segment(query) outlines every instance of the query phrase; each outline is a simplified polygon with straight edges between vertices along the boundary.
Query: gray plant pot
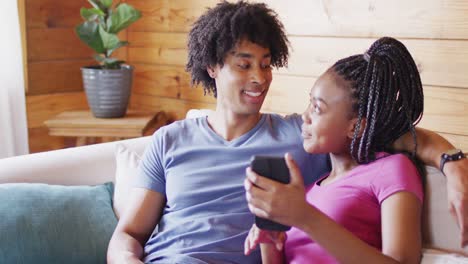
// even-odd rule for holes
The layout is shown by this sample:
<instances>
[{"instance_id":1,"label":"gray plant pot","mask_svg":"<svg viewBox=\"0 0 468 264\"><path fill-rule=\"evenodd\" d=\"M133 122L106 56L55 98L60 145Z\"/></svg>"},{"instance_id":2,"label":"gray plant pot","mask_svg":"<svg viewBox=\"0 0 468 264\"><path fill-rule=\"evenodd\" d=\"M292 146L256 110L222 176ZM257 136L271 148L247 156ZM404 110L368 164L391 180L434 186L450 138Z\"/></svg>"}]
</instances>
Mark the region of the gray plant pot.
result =
<instances>
[{"instance_id":1,"label":"gray plant pot","mask_svg":"<svg viewBox=\"0 0 468 264\"><path fill-rule=\"evenodd\" d=\"M84 87L87 98L88 104L94 116L100 118L114 118L123 117L126 113L131 92L133 71L133 67L128 65L122 65L120 69L101 69L100 66L90 66L81 68Z\"/></svg>"}]
</instances>

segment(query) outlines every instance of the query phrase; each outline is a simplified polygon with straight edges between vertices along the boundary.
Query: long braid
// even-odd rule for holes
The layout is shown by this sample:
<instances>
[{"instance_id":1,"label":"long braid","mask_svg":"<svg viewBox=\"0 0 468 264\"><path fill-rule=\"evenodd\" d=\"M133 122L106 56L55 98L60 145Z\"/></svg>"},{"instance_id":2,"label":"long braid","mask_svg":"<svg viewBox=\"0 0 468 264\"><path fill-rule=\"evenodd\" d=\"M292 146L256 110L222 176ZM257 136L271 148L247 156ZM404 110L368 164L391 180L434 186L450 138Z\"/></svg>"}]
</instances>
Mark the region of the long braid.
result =
<instances>
[{"instance_id":1,"label":"long braid","mask_svg":"<svg viewBox=\"0 0 468 264\"><path fill-rule=\"evenodd\" d=\"M331 68L344 79L349 81L353 103L353 110L357 116L358 121L356 126L351 144L351 154L358 163L367 163L375 159L375 152L386 150L392 143L406 132L411 131L414 142L413 156L416 152L417 145L415 127L422 117L423 109L423 89L417 67L412 57L404 45L396 39L385 37L375 41L366 53L352 56L338 61ZM361 127L362 119L366 119L365 126Z\"/></svg>"}]
</instances>

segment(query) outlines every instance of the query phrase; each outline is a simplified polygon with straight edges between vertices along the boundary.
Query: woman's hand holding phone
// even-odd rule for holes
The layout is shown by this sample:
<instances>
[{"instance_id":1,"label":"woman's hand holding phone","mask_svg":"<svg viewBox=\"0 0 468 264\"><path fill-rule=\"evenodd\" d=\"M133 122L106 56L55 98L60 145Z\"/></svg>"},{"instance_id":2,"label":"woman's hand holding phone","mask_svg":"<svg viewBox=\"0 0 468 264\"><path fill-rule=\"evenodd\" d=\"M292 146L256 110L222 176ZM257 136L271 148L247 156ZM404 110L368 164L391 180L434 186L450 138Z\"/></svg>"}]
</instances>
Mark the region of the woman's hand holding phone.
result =
<instances>
[{"instance_id":1,"label":"woman's hand holding phone","mask_svg":"<svg viewBox=\"0 0 468 264\"><path fill-rule=\"evenodd\" d=\"M305 189L302 176L299 168L292 158L290 154L285 154L285 160L290 176L290 183L284 184L268 178L256 173L249 167L246 172L247 177L244 182L244 186L246 190L246 197L248 204L249 210L258 217L268 219L289 226L294 226L300 228L305 221L311 221L307 218L307 214L310 210L313 207L307 203L305 196Z\"/></svg>"},{"instance_id":2,"label":"woman's hand holding phone","mask_svg":"<svg viewBox=\"0 0 468 264\"><path fill-rule=\"evenodd\" d=\"M262 176L276 181L287 185L290 181L290 177L289 170L283 157L259 156L253 156L251 163L251 169L256 173ZM286 231L290 229L290 226L283 225L267 219L256 216L255 221L256 226L261 229L273 231Z\"/></svg>"}]
</instances>

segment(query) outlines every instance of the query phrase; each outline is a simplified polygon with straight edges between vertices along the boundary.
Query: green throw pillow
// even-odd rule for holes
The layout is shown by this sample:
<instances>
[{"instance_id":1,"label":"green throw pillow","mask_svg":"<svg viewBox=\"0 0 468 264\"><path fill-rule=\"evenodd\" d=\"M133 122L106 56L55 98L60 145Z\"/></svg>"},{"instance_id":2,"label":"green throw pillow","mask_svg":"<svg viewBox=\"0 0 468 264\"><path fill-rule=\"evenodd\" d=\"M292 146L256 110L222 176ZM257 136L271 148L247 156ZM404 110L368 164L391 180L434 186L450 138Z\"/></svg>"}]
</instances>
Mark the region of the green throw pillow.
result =
<instances>
[{"instance_id":1,"label":"green throw pillow","mask_svg":"<svg viewBox=\"0 0 468 264\"><path fill-rule=\"evenodd\" d=\"M0 184L0 263L48 263L84 263L88 264L97 263L106 263L106 254L109 241L117 222L112 206L113 183L94 186L65 186L29 183L11 184Z\"/></svg>"}]
</instances>

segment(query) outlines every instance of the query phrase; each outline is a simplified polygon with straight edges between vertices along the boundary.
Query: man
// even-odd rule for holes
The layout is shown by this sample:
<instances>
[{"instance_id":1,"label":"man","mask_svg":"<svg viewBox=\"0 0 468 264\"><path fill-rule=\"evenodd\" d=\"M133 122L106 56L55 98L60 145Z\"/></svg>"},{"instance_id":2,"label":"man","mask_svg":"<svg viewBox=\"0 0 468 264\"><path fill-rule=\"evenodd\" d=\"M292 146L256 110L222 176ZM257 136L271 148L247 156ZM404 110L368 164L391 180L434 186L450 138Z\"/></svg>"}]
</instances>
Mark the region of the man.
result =
<instances>
[{"instance_id":1,"label":"man","mask_svg":"<svg viewBox=\"0 0 468 264\"><path fill-rule=\"evenodd\" d=\"M252 155L274 155L281 156L286 152L290 152L301 168L306 184L313 182L317 177L330 169L327 155L309 155L302 149L301 120L299 115L283 116L259 113L272 79L272 67L286 66L288 57L288 42L282 25L274 12L265 5L242 2L234 3L222 2L199 18L190 33L188 46L189 54L187 69L191 74L193 84L202 84L206 93L212 93L217 99L216 110L206 117L179 121L158 130L146 151L132 193L132 200L120 219L109 246L108 262L140 263L143 258L146 263L260 263L259 250L245 257L243 253L243 242L254 220L253 216L248 210L243 183L246 168ZM419 157L429 164L435 165L441 153L454 147L431 131L418 130L420 144ZM458 188L458 181L466 181L462 173L468 171L466 161L448 162L444 170L448 175L450 192L455 203L464 201L468 183L463 182ZM395 143L395 149L412 149L411 135L405 135Z\"/></svg>"}]
</instances>

